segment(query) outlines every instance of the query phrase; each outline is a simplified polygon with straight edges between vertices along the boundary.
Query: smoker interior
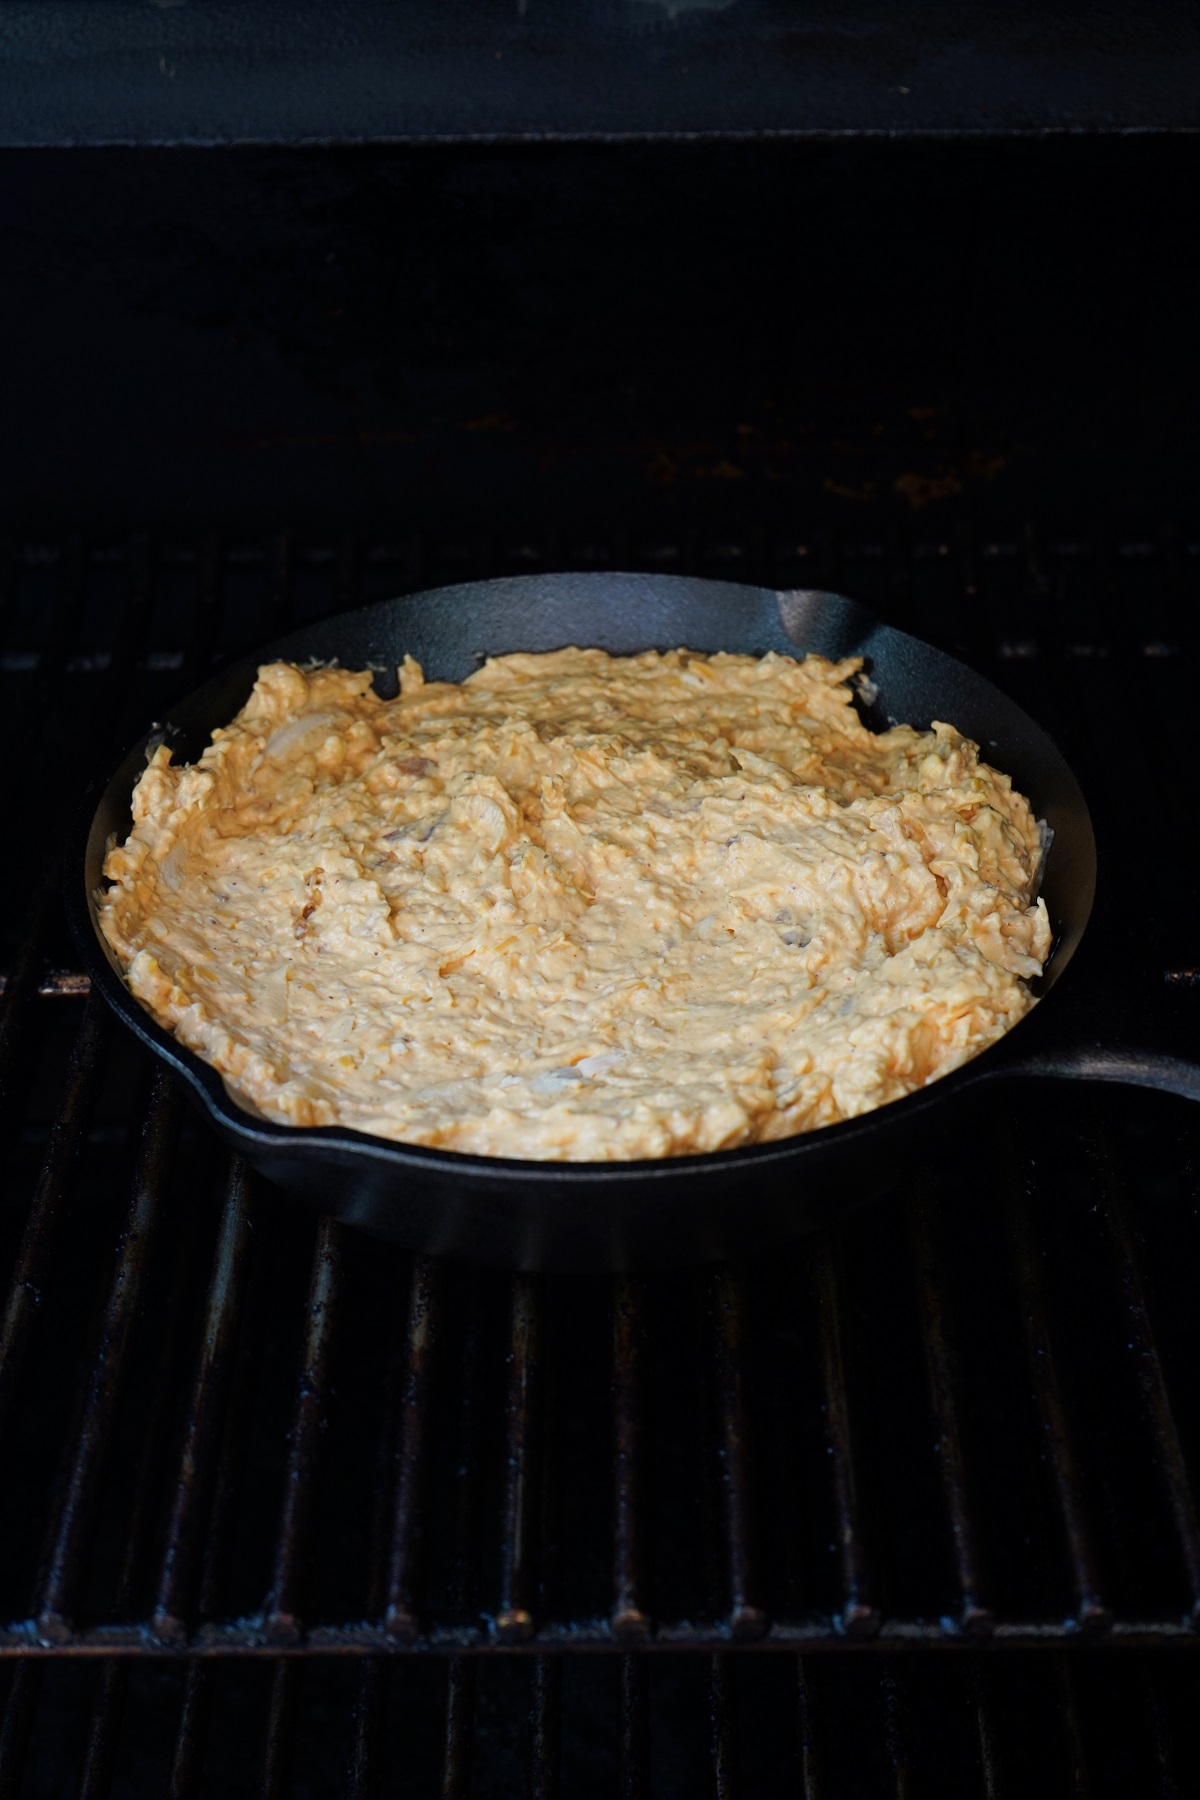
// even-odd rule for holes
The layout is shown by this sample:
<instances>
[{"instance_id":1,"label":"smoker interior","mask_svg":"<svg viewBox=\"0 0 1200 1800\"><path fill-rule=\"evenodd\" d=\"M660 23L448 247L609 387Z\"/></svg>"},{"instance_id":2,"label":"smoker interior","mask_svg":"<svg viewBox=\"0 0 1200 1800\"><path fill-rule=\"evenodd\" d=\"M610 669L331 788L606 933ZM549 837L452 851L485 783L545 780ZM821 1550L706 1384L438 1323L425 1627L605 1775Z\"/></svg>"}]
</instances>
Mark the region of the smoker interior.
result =
<instances>
[{"instance_id":1,"label":"smoker interior","mask_svg":"<svg viewBox=\"0 0 1200 1800\"><path fill-rule=\"evenodd\" d=\"M0 678L9 770L0 1065L6 1162L0 1341L0 1792L244 1794L1184 1794L1196 1789L1200 1543L1192 1484L1200 1417L1194 1271L1200 1243L1194 1110L1154 1092L1030 1084L934 1144L919 1179L766 1262L677 1276L515 1278L409 1257L325 1222L232 1164L180 1093L84 992L57 900L60 839L82 782L179 687L290 622L446 581L557 567L648 568L842 590L976 664L1056 735L1095 811L1103 882L1094 928L1112 948L1114 1024L1175 1044L1193 1033L1197 1002L1189 733L1200 537L1181 459L1192 386L1179 261L1190 151L1133 145L896 148L898 159L634 161L446 161L284 157L21 164L5 193L6 299L24 354L6 455ZM860 280L780 298L777 277L808 217L826 267L840 241ZM469 266L468 245L486 274L447 327L438 248ZM293 320L362 302L353 352L335 334L296 340ZM324 287L352 241L361 263L339 302ZM1137 221L1139 259L1113 258L1112 220ZM667 240L648 286L631 280L660 220ZM216 204L274 193L278 222ZM238 260L254 230L268 240L253 268ZM1003 309L984 279L1006 269Z\"/></svg>"}]
</instances>

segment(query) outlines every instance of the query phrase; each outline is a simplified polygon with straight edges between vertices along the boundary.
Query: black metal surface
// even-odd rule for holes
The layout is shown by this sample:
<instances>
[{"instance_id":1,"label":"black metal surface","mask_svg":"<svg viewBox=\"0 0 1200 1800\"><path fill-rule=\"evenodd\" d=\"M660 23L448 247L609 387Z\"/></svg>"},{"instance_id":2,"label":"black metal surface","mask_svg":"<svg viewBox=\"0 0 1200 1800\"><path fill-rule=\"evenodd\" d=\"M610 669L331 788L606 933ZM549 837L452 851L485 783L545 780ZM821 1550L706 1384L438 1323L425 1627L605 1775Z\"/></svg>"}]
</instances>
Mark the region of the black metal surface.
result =
<instances>
[{"instance_id":1,"label":"black metal surface","mask_svg":"<svg viewBox=\"0 0 1200 1800\"><path fill-rule=\"evenodd\" d=\"M538 567L572 566L578 549L626 535L612 566L647 567L636 546L751 545L836 526L855 539L912 527L943 535L966 523L999 538L1052 494L1058 531L1079 537L1109 513L1134 525L1192 509L1193 422L1200 408L1190 257L1200 135L1087 138L301 149L12 151L0 153L0 336L5 343L5 433L0 434L0 520L22 536L57 537L66 518L109 543L146 526L198 547L215 526L237 543L293 521L338 552L348 529L375 543L405 541L415 525L475 560L429 573L425 585L497 571L487 544L521 547L536 507ZM193 11L145 7L150 23Z\"/></svg>"},{"instance_id":2,"label":"black metal surface","mask_svg":"<svg viewBox=\"0 0 1200 1800\"><path fill-rule=\"evenodd\" d=\"M767 6L741 0L602 0L565 7L544 0L499 10L485 0L417 1L398 9L382 0L343 0L339 7L269 0L148 9L122 0L8 0L0 15L0 108L5 142L23 144L299 143L500 138L1090 130L1196 129L1200 49L1193 10L1176 0L1157 0L1135 16L1110 1L1086 7L975 4L957 8L927 0L898 12L880 0Z\"/></svg>"},{"instance_id":3,"label":"black metal surface","mask_svg":"<svg viewBox=\"0 0 1200 1800\"><path fill-rule=\"evenodd\" d=\"M830 1233L704 1277L487 1277L315 1224L228 1157L126 1033L106 1037L72 969L61 920L6 918L11 970L35 932L39 949L2 996L13 1045L4 1125L11 1168L0 1224L7 1318L0 1427L0 1793L377 1793L403 1778L414 1793L833 1794L1188 1794L1196 1785L1198 1351L1193 1275L1200 1244L1195 1109L1172 1096L1031 1081L985 1098L975 1122L948 1123L891 1202L849 1214ZM789 545L685 557L701 570L737 565L783 586L843 580L899 623L950 643L1045 717L1094 794L1101 854L1120 855L1128 806L1152 835L1188 813L1189 692L1200 547L1178 532L1105 544L1018 531L1005 540ZM0 685L27 763L66 780L103 717L116 738L213 653L343 596L346 567L385 593L398 585L394 555L271 547L235 555L78 551L64 580L51 553L20 557L0 644ZM1195 927L1185 842L1134 920L1123 884L1101 885L1095 928L1135 970L1148 1040L1195 1033ZM127 601L150 619L142 649L116 668L100 654ZM49 867L54 826L33 790L10 795L14 832L40 820ZM1106 728L1117 711L1156 721L1114 761ZM402 564L415 587L445 568L439 552L409 546ZM21 699L49 644L43 716ZM55 626L56 594L84 621L73 644Z\"/></svg>"}]
</instances>

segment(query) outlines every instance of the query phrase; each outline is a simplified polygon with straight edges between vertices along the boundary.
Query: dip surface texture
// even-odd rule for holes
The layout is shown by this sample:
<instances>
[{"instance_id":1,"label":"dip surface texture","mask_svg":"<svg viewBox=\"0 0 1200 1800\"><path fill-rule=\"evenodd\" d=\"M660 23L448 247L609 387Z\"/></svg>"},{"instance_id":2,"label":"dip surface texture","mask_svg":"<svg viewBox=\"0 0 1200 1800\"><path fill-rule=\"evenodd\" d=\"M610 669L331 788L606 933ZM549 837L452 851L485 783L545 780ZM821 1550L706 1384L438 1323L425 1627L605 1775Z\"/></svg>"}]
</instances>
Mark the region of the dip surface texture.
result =
<instances>
[{"instance_id":1,"label":"dip surface texture","mask_svg":"<svg viewBox=\"0 0 1200 1800\"><path fill-rule=\"evenodd\" d=\"M239 1102L264 1116L302 1126L337 1123L397 1140L503 1157L593 1161L660 1157L778 1138L854 1116L937 1079L998 1038L1034 1004L1024 982L1039 973L1051 940L1044 904L1034 900L1042 838L1027 802L950 725L872 733L858 720L849 683L859 663L677 652L614 658L594 649L495 658L461 684L431 683L407 660L398 699L380 700L367 672L265 665L246 707L189 768L158 748L134 792L132 836L108 855L101 921L135 994L178 1038L219 1070Z\"/></svg>"}]
</instances>

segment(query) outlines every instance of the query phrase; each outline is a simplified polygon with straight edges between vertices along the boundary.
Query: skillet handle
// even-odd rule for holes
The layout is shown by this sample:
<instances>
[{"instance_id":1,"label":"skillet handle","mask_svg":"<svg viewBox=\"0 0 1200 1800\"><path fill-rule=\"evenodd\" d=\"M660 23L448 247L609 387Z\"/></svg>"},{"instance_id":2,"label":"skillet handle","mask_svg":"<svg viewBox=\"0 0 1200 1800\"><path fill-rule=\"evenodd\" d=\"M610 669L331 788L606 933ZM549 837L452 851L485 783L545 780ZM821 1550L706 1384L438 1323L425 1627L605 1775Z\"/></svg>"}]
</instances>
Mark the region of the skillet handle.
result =
<instances>
[{"instance_id":1,"label":"skillet handle","mask_svg":"<svg viewBox=\"0 0 1200 1800\"><path fill-rule=\"evenodd\" d=\"M1011 1057L994 1072L1000 1077L1052 1077L1133 1085L1170 1092L1200 1103L1200 1062L1192 1062L1180 1056L1081 1034L1077 1040Z\"/></svg>"},{"instance_id":2,"label":"skillet handle","mask_svg":"<svg viewBox=\"0 0 1200 1800\"><path fill-rule=\"evenodd\" d=\"M1029 1020L1030 1032L1023 1027L1003 1044L992 1073L999 1078L1053 1078L1114 1083L1152 1088L1200 1102L1200 1058L1193 1053L1200 1039L1191 1007L1164 1006L1149 984L1115 992L1108 987L1105 1008L1064 995L1066 1010L1060 1010L1058 994L1052 996L1054 1007L1037 1008ZM1117 1030L1111 1023L1112 1018L1123 1022Z\"/></svg>"}]
</instances>

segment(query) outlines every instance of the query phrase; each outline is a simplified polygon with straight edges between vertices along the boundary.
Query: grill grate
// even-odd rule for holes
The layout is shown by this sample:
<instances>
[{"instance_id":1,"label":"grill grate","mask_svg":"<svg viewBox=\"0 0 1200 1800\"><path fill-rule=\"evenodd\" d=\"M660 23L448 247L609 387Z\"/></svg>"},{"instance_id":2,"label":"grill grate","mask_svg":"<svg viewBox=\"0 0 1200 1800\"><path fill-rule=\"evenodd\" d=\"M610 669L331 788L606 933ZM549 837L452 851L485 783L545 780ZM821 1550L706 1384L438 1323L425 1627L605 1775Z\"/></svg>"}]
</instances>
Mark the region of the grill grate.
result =
<instances>
[{"instance_id":1,"label":"grill grate","mask_svg":"<svg viewBox=\"0 0 1200 1800\"><path fill-rule=\"evenodd\" d=\"M743 1796L850 1794L868 1800L915 1794L958 1800L1029 1794L1180 1798L1195 1792L1200 1776L1193 1731L1198 1671L1194 1659L990 1656L976 1659L757 1657L724 1653L710 1657L477 1659L350 1666L320 1659L240 1666L194 1663L18 1664L10 1685L0 1761L10 1792L194 1796L366 1797L396 1791L461 1800L617 1793L625 1800L739 1800ZM13 1757L24 1737L24 1786Z\"/></svg>"},{"instance_id":2,"label":"grill grate","mask_svg":"<svg viewBox=\"0 0 1200 1800\"><path fill-rule=\"evenodd\" d=\"M737 1708L756 1718L755 1682L782 1684L806 1793L821 1793L813 1717L840 1681L814 1651L874 1647L869 1687L893 1792L902 1791L918 1675L893 1653L906 1646L1197 1645L1200 1537L1189 1471L1200 1414L1198 1327L1189 1272L1199 1248L1195 1122L1186 1103L1143 1092L1029 1090L941 1143L910 1190L762 1263L685 1277L510 1279L406 1257L311 1217L226 1157L177 1092L87 995L57 912L55 819L95 757L219 656L305 615L441 580L553 565L654 566L854 591L895 621L963 652L1044 718L1084 777L1111 860L1136 799L1141 843L1172 844L1187 806L1187 673L1200 547L1176 530L1138 541L1063 542L1025 527L1007 539L748 544L302 546L289 537L249 550L27 548L0 560L0 699L26 781L6 798L9 841L29 846L28 916L6 916L0 1072L11 1175L0 1221L5 1289L0 1366L0 1665L11 1665L0 1774L18 1768L32 1718L73 1706L67 1662L91 1659L85 1792L103 1792L123 1725L152 1690L173 1696L172 1793L194 1793L231 1656L264 1666L245 1678L268 1749L260 1791L289 1792L288 1746L305 1744L316 1668L340 1695L354 1793L367 1793L400 1709L430 1713L443 1794L466 1793L477 1716L519 1715L533 1792L551 1794L570 1759L576 1693L559 1651L609 1650L596 1664L624 1793L677 1791L648 1770L673 1707L707 1717L716 1793L739 1793ZM1190 883L1164 879L1135 937L1112 878L1104 928L1143 984L1139 1006L1154 1028L1185 1028L1196 1005ZM1073 1663L996 1657L953 1673L976 1759L1020 1757L1012 1684L1087 1684L1092 1715L1107 1676ZM1145 1767L1168 1771L1193 1656L1145 1665ZM1101 734L1116 717L1151 721L1116 764ZM780 1653L752 1676L729 1651L749 1644ZM1052 1754L1083 1755L1094 1738L1083 1725Z\"/></svg>"}]
</instances>

